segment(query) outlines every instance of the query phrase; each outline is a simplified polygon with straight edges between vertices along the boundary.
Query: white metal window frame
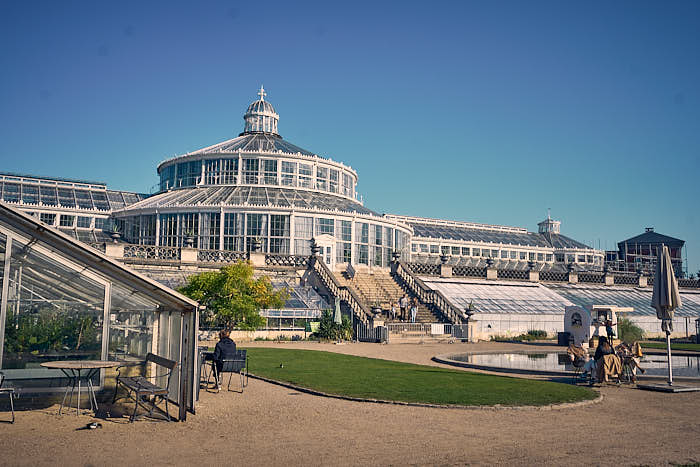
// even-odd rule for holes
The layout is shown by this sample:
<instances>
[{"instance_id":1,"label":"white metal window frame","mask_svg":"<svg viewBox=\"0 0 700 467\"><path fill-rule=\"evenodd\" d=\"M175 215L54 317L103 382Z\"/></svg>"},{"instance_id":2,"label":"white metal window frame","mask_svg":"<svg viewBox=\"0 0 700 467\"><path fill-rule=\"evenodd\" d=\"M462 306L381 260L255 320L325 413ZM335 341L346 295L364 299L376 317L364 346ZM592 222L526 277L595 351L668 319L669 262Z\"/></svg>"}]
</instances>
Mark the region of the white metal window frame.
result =
<instances>
[{"instance_id":1,"label":"white metal window frame","mask_svg":"<svg viewBox=\"0 0 700 467\"><path fill-rule=\"evenodd\" d=\"M38 243L32 245L31 249L37 253L43 255L73 271L90 279L104 287L103 308L103 323L102 336L101 359L106 360L108 351L109 339L109 312L111 308L111 282L79 265L69 260L63 256ZM0 233L6 236L4 269L2 283L2 298L0 302L0 367L3 359L8 295L10 282L4 279L9 277L12 253L12 243L16 242L28 245L32 240L14 231L0 226ZM55 392L65 390L65 386L61 387L41 388L32 388L32 392ZM102 388L104 383L104 370L100 370L100 381L98 390Z\"/></svg>"}]
</instances>

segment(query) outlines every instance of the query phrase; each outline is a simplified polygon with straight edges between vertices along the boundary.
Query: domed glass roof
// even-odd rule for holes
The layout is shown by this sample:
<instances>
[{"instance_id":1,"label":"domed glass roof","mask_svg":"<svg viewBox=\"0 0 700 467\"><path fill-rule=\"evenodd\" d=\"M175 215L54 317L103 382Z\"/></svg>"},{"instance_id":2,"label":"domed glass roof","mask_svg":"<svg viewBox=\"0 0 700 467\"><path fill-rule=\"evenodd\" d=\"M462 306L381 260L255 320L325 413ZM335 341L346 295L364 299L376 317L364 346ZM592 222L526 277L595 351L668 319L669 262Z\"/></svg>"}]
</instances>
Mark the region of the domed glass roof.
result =
<instances>
[{"instance_id":1,"label":"domed glass roof","mask_svg":"<svg viewBox=\"0 0 700 467\"><path fill-rule=\"evenodd\" d=\"M272 105L268 102L261 99L250 104L245 114L257 113L261 113L276 114L274 109Z\"/></svg>"},{"instance_id":2,"label":"domed glass roof","mask_svg":"<svg viewBox=\"0 0 700 467\"><path fill-rule=\"evenodd\" d=\"M188 208L243 206L256 206L304 209L309 210L335 211L360 215L381 216L356 201L326 193L286 188L247 186L209 186L207 187L191 187L164 192L154 195L128 207L124 212L142 210L155 210L167 208Z\"/></svg>"},{"instance_id":3,"label":"domed glass roof","mask_svg":"<svg viewBox=\"0 0 700 467\"><path fill-rule=\"evenodd\" d=\"M264 100L266 93L262 85L258 93L261 98L250 104L244 116L245 124L245 128L243 134L262 133L277 135L278 133L277 127L279 116L275 111L272 105L268 102Z\"/></svg>"}]
</instances>

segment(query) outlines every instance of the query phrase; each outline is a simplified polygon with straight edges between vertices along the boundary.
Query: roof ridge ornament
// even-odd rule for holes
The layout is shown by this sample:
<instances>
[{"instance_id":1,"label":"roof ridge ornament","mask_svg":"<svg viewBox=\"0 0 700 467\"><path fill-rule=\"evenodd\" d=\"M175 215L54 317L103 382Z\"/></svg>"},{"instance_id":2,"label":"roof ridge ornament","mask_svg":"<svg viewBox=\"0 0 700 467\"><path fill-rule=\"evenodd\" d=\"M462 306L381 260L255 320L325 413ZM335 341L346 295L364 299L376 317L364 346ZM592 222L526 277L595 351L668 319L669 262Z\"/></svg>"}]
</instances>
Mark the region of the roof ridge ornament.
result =
<instances>
[{"instance_id":1,"label":"roof ridge ornament","mask_svg":"<svg viewBox=\"0 0 700 467\"><path fill-rule=\"evenodd\" d=\"M260 100L263 101L264 101L264 97L266 96L266 93L262 84L261 85L260 89L257 94L260 96Z\"/></svg>"}]
</instances>

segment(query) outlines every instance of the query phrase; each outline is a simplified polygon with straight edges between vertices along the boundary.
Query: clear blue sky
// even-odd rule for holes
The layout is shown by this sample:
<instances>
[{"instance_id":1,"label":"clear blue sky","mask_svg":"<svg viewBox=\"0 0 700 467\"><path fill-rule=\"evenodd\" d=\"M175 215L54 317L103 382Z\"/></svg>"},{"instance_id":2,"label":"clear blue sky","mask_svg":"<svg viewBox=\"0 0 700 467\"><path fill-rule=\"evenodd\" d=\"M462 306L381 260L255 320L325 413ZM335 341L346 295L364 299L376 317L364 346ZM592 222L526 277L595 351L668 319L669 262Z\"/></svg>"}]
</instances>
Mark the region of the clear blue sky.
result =
<instances>
[{"instance_id":1,"label":"clear blue sky","mask_svg":"<svg viewBox=\"0 0 700 467\"><path fill-rule=\"evenodd\" d=\"M358 171L366 206L382 212L522 226L534 231L549 207L554 218L561 220L563 234L607 249L653 225L658 232L686 240L690 272L700 269L700 220L697 207L700 196L700 1L568 2L315 2L76 2L3 2L0 6L0 171L99 180L114 188L148 192L157 181L155 166L163 159L236 136L243 128L242 115L262 83L280 116L279 133L296 145L351 165Z\"/></svg>"}]
</instances>

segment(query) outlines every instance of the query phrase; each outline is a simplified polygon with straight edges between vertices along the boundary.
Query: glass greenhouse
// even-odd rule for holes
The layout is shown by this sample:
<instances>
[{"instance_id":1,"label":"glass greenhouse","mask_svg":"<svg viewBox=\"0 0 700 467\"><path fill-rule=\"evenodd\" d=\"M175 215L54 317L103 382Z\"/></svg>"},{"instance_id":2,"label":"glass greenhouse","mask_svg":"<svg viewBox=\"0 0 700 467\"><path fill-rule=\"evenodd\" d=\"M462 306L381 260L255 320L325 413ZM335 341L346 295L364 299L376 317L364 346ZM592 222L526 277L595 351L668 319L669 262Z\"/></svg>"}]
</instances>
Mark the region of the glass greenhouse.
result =
<instances>
[{"instance_id":1,"label":"glass greenhouse","mask_svg":"<svg viewBox=\"0 0 700 467\"><path fill-rule=\"evenodd\" d=\"M180 419L184 418L186 409L193 410L193 396L195 376L197 315L198 304L150 279L130 270L59 231L47 228L33 217L0 203L0 277L2 282L0 308L0 367L13 386L22 392L35 393L59 393L67 383L62 372L41 367L41 363L54 360L105 360L140 361L150 352L178 362L178 367L169 387L170 398L180 406ZM104 385L104 370L96 383Z\"/></svg>"},{"instance_id":2,"label":"glass greenhouse","mask_svg":"<svg viewBox=\"0 0 700 467\"><path fill-rule=\"evenodd\" d=\"M277 132L279 117L270 103L264 100L265 92L261 87L259 99L251 103L244 115L245 130L236 138L164 161L157 167L160 178L160 192L139 202L112 212L121 225L126 241L138 244L181 247L187 245L189 240L194 248L209 250L249 251L255 240L259 240L265 253L309 255L309 240L314 238L321 247L325 262L330 266L349 264L388 267L393 250L401 251L405 259L409 259L409 240L412 230L403 223L378 214L363 206L356 192L358 175L351 167L305 150L284 140Z\"/></svg>"}]
</instances>

